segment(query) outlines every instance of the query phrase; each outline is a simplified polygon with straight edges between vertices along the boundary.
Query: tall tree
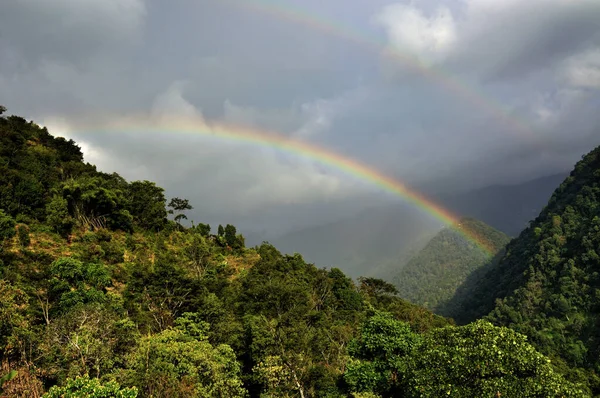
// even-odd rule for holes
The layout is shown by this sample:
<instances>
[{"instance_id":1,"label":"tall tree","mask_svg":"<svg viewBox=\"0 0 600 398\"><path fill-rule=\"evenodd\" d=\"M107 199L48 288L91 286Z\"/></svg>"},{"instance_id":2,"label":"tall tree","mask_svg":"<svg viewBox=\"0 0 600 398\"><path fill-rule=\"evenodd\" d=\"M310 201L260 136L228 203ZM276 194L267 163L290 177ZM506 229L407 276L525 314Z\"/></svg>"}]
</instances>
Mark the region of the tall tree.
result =
<instances>
[{"instance_id":1,"label":"tall tree","mask_svg":"<svg viewBox=\"0 0 600 398\"><path fill-rule=\"evenodd\" d=\"M174 220L178 223L183 219L187 219L187 216L183 212L187 210L192 210L193 208L189 203L189 199L183 199L175 197L170 200L168 207L170 208L167 213L172 214L176 212L180 213L174 216Z\"/></svg>"},{"instance_id":2,"label":"tall tree","mask_svg":"<svg viewBox=\"0 0 600 398\"><path fill-rule=\"evenodd\" d=\"M164 195L164 189L149 181L133 181L128 187L129 201L129 210L133 218L134 223L144 229L156 231L160 230L165 226L167 215L167 211L165 208L166 199Z\"/></svg>"}]
</instances>

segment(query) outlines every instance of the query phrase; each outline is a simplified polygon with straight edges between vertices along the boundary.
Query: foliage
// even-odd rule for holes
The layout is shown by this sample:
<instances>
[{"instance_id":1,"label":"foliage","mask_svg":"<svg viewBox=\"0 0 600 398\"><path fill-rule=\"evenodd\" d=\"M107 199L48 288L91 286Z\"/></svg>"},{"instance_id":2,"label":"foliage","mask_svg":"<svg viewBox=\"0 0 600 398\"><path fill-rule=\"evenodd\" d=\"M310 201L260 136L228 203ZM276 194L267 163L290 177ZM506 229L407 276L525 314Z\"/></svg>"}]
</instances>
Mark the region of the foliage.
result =
<instances>
[{"instance_id":1,"label":"foliage","mask_svg":"<svg viewBox=\"0 0 600 398\"><path fill-rule=\"evenodd\" d=\"M526 342L526 337L506 328L495 327L488 322L482 321L460 327L449 327L433 330L422 336L413 332L408 324L396 320L389 314L377 313L366 321L357 339L352 341L348 351L352 356L344 377L351 391L374 393L383 397L401 396L414 397L437 397L444 396L463 397L486 396L561 397L582 397L587 396L583 388L570 383L554 371L548 359Z\"/></svg>"},{"instance_id":2,"label":"foliage","mask_svg":"<svg viewBox=\"0 0 600 398\"><path fill-rule=\"evenodd\" d=\"M68 379L64 386L54 386L41 398L136 398L138 395L137 388L121 388L119 384L113 381L102 384L99 379L95 378L91 379L87 376Z\"/></svg>"},{"instance_id":3,"label":"foliage","mask_svg":"<svg viewBox=\"0 0 600 398\"><path fill-rule=\"evenodd\" d=\"M59 258L51 264L50 268L49 295L57 304L57 310L61 312L65 312L78 305L97 302L102 303L105 298L105 288L109 286L111 282L110 276L106 269L103 265L95 263L84 263L78 260L71 258Z\"/></svg>"},{"instance_id":4,"label":"foliage","mask_svg":"<svg viewBox=\"0 0 600 398\"><path fill-rule=\"evenodd\" d=\"M408 362L406 358L410 356L412 352L421 342L421 336L413 332L408 324L396 320L391 314L379 312L366 321L361 330L358 338L351 341L348 350L353 359L349 362L344 378L352 391L365 392L372 392L386 396L392 396L401 393L406 380Z\"/></svg>"},{"instance_id":5,"label":"foliage","mask_svg":"<svg viewBox=\"0 0 600 398\"><path fill-rule=\"evenodd\" d=\"M168 397L244 397L246 393L242 385L240 367L236 360L235 354L229 346L222 344L214 347L207 341L207 337L204 332L205 326L196 324L193 319L185 318L176 328L169 328L155 335L142 338L128 359L128 368L126 372L126 378L129 383L141 386L145 396Z\"/></svg>"},{"instance_id":6,"label":"foliage","mask_svg":"<svg viewBox=\"0 0 600 398\"><path fill-rule=\"evenodd\" d=\"M165 226L166 222L167 212L165 207L166 199L164 195L164 189L149 181L135 181L130 183L127 189L129 200L128 209L133 218L133 222L142 229L146 230L159 231Z\"/></svg>"},{"instance_id":7,"label":"foliage","mask_svg":"<svg viewBox=\"0 0 600 398\"><path fill-rule=\"evenodd\" d=\"M46 206L46 220L47 224L60 234L65 235L70 232L74 224L74 220L69 213L67 200L61 196L55 195L48 203Z\"/></svg>"},{"instance_id":8,"label":"foliage","mask_svg":"<svg viewBox=\"0 0 600 398\"><path fill-rule=\"evenodd\" d=\"M171 199L168 205L169 209L167 213L172 214L176 212L180 213L174 216L174 220L178 223L183 219L187 219L187 216L183 212L187 210L192 210L193 208L189 203L189 199L183 199L175 197Z\"/></svg>"},{"instance_id":9,"label":"foliage","mask_svg":"<svg viewBox=\"0 0 600 398\"><path fill-rule=\"evenodd\" d=\"M455 316L465 304L470 294L470 289L459 288L474 271L487 267L494 260L493 256L500 253L509 240L507 236L477 220L467 218L462 219L450 228L446 228L440 232L413 258L406 264L394 278L394 282L398 289L400 296L412 302L423 306L435 312L445 316ZM465 234L469 236L476 236L479 244L474 243L466 238ZM488 252L487 248L491 249L492 253Z\"/></svg>"}]
</instances>

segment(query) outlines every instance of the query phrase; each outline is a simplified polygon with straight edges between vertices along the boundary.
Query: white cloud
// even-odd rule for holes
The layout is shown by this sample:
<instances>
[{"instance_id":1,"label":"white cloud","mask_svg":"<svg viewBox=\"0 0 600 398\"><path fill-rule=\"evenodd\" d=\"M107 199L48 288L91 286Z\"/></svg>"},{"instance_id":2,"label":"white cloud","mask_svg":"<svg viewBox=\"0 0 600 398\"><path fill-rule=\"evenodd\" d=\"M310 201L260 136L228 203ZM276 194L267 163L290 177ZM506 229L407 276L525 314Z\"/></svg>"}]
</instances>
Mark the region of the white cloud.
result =
<instances>
[{"instance_id":1,"label":"white cloud","mask_svg":"<svg viewBox=\"0 0 600 398\"><path fill-rule=\"evenodd\" d=\"M183 91L186 86L186 81L175 81L168 87L166 91L158 95L153 102L152 110L153 114L161 116L174 117L182 116L189 117L202 118L202 114L201 111L196 109L196 107L186 100L183 96Z\"/></svg>"},{"instance_id":2,"label":"white cloud","mask_svg":"<svg viewBox=\"0 0 600 398\"><path fill-rule=\"evenodd\" d=\"M452 48L456 41L456 28L453 16L447 7L439 7L428 17L420 10L412 5L392 4L385 7L374 17L374 21L385 28L391 45L402 52L407 52L415 55L427 62L436 62L443 58Z\"/></svg>"},{"instance_id":3,"label":"white cloud","mask_svg":"<svg viewBox=\"0 0 600 398\"><path fill-rule=\"evenodd\" d=\"M565 61L564 73L564 77L567 83L574 87L588 89L600 89L600 46L588 50L582 53L576 55Z\"/></svg>"}]
</instances>

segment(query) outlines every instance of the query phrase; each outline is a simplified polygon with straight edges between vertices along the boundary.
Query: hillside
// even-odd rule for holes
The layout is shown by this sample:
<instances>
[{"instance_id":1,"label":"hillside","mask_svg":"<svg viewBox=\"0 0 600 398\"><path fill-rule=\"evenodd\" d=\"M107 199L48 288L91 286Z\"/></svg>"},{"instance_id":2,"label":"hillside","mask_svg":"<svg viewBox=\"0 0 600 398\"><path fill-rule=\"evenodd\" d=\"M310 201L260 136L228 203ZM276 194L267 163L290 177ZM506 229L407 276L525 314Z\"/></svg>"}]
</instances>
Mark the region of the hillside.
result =
<instances>
[{"instance_id":1,"label":"hillside","mask_svg":"<svg viewBox=\"0 0 600 398\"><path fill-rule=\"evenodd\" d=\"M444 228L414 257L400 270L393 280L401 296L409 301L423 306L437 313L452 317L456 314L462 303L454 298L453 303L448 303L454 296L458 287L476 270L485 267L493 260L494 257L472 242L467 240L464 235L458 232L455 225L451 228ZM498 254L510 240L506 235L477 220L466 218L459 220L460 228L481 237L487 246L493 248L494 255ZM468 292L464 292L463 300L468 297Z\"/></svg>"},{"instance_id":2,"label":"hillside","mask_svg":"<svg viewBox=\"0 0 600 398\"><path fill-rule=\"evenodd\" d=\"M546 206L532 224L507 246L506 253L496 266L491 267L475 290L469 308L458 319L464 323L488 314L486 318L498 325L506 325L529 336L531 342L543 352L553 357L562 357L566 367L586 369L596 394L600 394L600 385L596 373L600 365L600 333L598 327L600 316L600 257L598 252L600 245L600 146L584 157L554 193Z\"/></svg>"},{"instance_id":3,"label":"hillside","mask_svg":"<svg viewBox=\"0 0 600 398\"><path fill-rule=\"evenodd\" d=\"M53 137L47 130L18 116L0 117L0 396L5 397L81 398L120 397L291 397L340 398L368 392L373 397L412 396L488 396L497 392L510 396L521 391L533 397L588 397L586 387L569 382L519 334L483 321L455 328L452 321L399 298L395 287L378 278L359 278L357 284L337 268L325 269L306 262L301 255L284 255L270 244L248 249L233 225L219 225L213 233L206 223L187 228L179 223L194 206L185 198L167 199L163 189L148 181L127 181L117 174L106 174L83 162L80 148L72 141ZM439 361L439 355L452 357L452 361ZM497 346L504 351L500 362Z\"/></svg>"}]
</instances>

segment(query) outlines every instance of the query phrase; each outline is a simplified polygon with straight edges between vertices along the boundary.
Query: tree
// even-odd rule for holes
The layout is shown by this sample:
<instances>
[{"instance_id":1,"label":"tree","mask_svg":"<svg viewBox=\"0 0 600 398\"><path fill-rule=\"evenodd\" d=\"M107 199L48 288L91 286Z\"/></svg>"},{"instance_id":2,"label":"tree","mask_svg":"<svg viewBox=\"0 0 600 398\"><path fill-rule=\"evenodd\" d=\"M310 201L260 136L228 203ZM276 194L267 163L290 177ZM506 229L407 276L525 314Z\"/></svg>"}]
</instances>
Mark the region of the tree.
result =
<instances>
[{"instance_id":1,"label":"tree","mask_svg":"<svg viewBox=\"0 0 600 398\"><path fill-rule=\"evenodd\" d=\"M52 263L50 267L49 294L52 301L56 303L59 312L65 312L78 305L92 303L102 303L105 299L105 288L111 284L110 274L104 265L96 263L85 263L73 258L66 257L58 259Z\"/></svg>"},{"instance_id":2,"label":"tree","mask_svg":"<svg viewBox=\"0 0 600 398\"><path fill-rule=\"evenodd\" d=\"M204 237L208 237L210 233L211 228L209 224L207 224L199 223L196 227L196 229L200 235Z\"/></svg>"},{"instance_id":3,"label":"tree","mask_svg":"<svg viewBox=\"0 0 600 398\"><path fill-rule=\"evenodd\" d=\"M128 185L129 203L129 210L133 218L135 224L144 229L155 231L159 231L165 226L167 215L167 211L165 207L166 199L164 195L164 189L149 181L135 181Z\"/></svg>"},{"instance_id":4,"label":"tree","mask_svg":"<svg viewBox=\"0 0 600 398\"><path fill-rule=\"evenodd\" d=\"M232 349L226 345L212 346L207 340L206 332L208 324L200 322L191 314L184 314L176 327L167 329L155 335L144 337L129 357L126 372L128 382L141 388L145 396L178 397L242 397L246 396L241 379L241 368Z\"/></svg>"},{"instance_id":5,"label":"tree","mask_svg":"<svg viewBox=\"0 0 600 398\"><path fill-rule=\"evenodd\" d=\"M20 246L24 248L29 246L31 243L29 232L29 228L28 226L24 224L20 224L17 228L17 233L18 239Z\"/></svg>"},{"instance_id":6,"label":"tree","mask_svg":"<svg viewBox=\"0 0 600 398\"><path fill-rule=\"evenodd\" d=\"M103 385L98 378L90 378L87 375L82 377L77 377L74 379L68 379L64 386L54 386L41 398L110 398L137 398L138 392L137 387L127 388L122 388L119 384L114 381L109 381Z\"/></svg>"},{"instance_id":7,"label":"tree","mask_svg":"<svg viewBox=\"0 0 600 398\"><path fill-rule=\"evenodd\" d=\"M3 279L0 279L0 356L6 357L15 352L19 345L19 333L28 329L29 325L24 309L29 299L23 290L15 287Z\"/></svg>"},{"instance_id":8,"label":"tree","mask_svg":"<svg viewBox=\"0 0 600 398\"><path fill-rule=\"evenodd\" d=\"M398 294L398 290L394 285L384 281L384 280L371 277L359 277L358 279L360 283L360 291L370 296L390 295L394 295Z\"/></svg>"},{"instance_id":9,"label":"tree","mask_svg":"<svg viewBox=\"0 0 600 398\"><path fill-rule=\"evenodd\" d=\"M168 207L171 209L167 212L170 214L174 214L176 212L180 212L173 218L178 224L181 219L187 219L187 216L183 212L187 210L192 210L193 208L189 203L189 199L183 199L175 197L170 200Z\"/></svg>"},{"instance_id":10,"label":"tree","mask_svg":"<svg viewBox=\"0 0 600 398\"><path fill-rule=\"evenodd\" d=\"M390 315L379 313L370 318L362 328L359 337L349 345L350 360L344 378L352 391L376 393L383 397L401 396L414 397L438 397L442 396L463 397L521 396L528 397L583 397L587 395L583 388L566 381L563 376L555 372L548 358L538 352L526 341L526 337L507 328L496 327L484 320L460 327L447 327L433 330L422 336L414 334L408 324L394 319Z\"/></svg>"},{"instance_id":11,"label":"tree","mask_svg":"<svg viewBox=\"0 0 600 398\"><path fill-rule=\"evenodd\" d=\"M119 175L97 175L92 177L86 176L68 181L62 184L60 191L62 197L67 200L67 205L69 213L77 223L84 227L98 229L105 227L114 230L132 231L132 223L133 219L127 208L128 201L125 183Z\"/></svg>"},{"instance_id":12,"label":"tree","mask_svg":"<svg viewBox=\"0 0 600 398\"><path fill-rule=\"evenodd\" d=\"M45 354L42 359L38 359L38 363L43 365L47 376L51 376L60 383L68 376L81 375L89 375L100 378L108 374L123 361L124 353L128 352L139 336L136 330L136 326L127 318L123 318L111 308L117 301L113 301L110 305L94 304L80 305L57 317L46 327L40 347Z\"/></svg>"},{"instance_id":13,"label":"tree","mask_svg":"<svg viewBox=\"0 0 600 398\"><path fill-rule=\"evenodd\" d=\"M67 200L62 197L62 196L56 195L46 204L46 222L58 233L62 235L68 234L72 229L74 222L73 218L69 214Z\"/></svg>"},{"instance_id":14,"label":"tree","mask_svg":"<svg viewBox=\"0 0 600 398\"><path fill-rule=\"evenodd\" d=\"M353 392L371 392L387 396L401 395L407 375L408 359L414 350L421 342L421 336L413 332L408 324L397 320L389 313L377 312L361 326L359 337L350 342L348 351L352 358L348 364L344 378Z\"/></svg>"},{"instance_id":15,"label":"tree","mask_svg":"<svg viewBox=\"0 0 600 398\"><path fill-rule=\"evenodd\" d=\"M239 243L237 237L237 232L236 227L228 223L224 229L224 234L223 234L226 244L232 248L239 248Z\"/></svg>"},{"instance_id":16,"label":"tree","mask_svg":"<svg viewBox=\"0 0 600 398\"><path fill-rule=\"evenodd\" d=\"M409 396L436 397L440 396L469 397L497 396L508 397L518 396L535 397L584 397L589 395L582 387L566 381L563 376L555 372L549 359L528 343L525 336L505 327L496 327L486 321L481 320L465 326L441 328L428 333L421 346L414 351L408 369L409 378L406 388Z\"/></svg>"},{"instance_id":17,"label":"tree","mask_svg":"<svg viewBox=\"0 0 600 398\"><path fill-rule=\"evenodd\" d=\"M199 280L202 277L209 263L212 252L212 247L202 235L194 234L190 243L185 247L184 252L186 257L190 262L196 273Z\"/></svg>"}]
</instances>

